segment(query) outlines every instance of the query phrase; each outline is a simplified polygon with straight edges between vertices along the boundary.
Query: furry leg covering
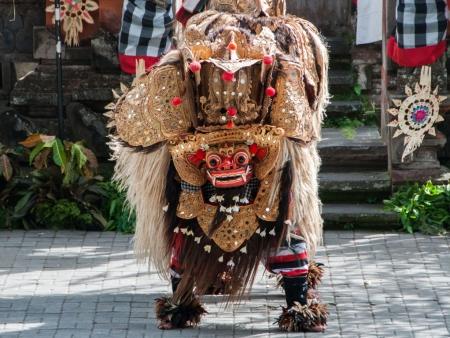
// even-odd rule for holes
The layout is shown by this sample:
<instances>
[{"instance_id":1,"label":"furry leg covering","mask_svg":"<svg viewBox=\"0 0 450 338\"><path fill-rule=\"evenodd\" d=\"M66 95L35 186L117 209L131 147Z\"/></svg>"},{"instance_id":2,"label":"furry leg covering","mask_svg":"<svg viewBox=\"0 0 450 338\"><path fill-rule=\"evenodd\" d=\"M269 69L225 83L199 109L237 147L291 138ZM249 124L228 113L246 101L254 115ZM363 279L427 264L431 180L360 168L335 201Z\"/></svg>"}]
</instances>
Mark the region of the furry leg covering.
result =
<instances>
[{"instance_id":1,"label":"furry leg covering","mask_svg":"<svg viewBox=\"0 0 450 338\"><path fill-rule=\"evenodd\" d=\"M289 308L284 308L281 315L276 322L281 330L287 332L320 332L325 331L328 314L327 306L325 304L315 303L308 301L308 304L302 305L297 302Z\"/></svg>"},{"instance_id":2,"label":"furry leg covering","mask_svg":"<svg viewBox=\"0 0 450 338\"><path fill-rule=\"evenodd\" d=\"M156 299L155 306L155 310L157 318L160 322L160 329L174 328L172 329L192 327L198 325L200 322L202 315L206 314L207 312L196 297L193 296L187 301L183 303L174 303L172 298L165 297Z\"/></svg>"},{"instance_id":3,"label":"furry leg covering","mask_svg":"<svg viewBox=\"0 0 450 338\"><path fill-rule=\"evenodd\" d=\"M276 322L282 331L291 332L323 332L326 328L328 313L327 305L321 304L317 288L320 283L324 273L323 264L312 262L309 265L308 276L294 279L282 277L282 285L285 291L288 307L283 307L282 313Z\"/></svg>"}]
</instances>

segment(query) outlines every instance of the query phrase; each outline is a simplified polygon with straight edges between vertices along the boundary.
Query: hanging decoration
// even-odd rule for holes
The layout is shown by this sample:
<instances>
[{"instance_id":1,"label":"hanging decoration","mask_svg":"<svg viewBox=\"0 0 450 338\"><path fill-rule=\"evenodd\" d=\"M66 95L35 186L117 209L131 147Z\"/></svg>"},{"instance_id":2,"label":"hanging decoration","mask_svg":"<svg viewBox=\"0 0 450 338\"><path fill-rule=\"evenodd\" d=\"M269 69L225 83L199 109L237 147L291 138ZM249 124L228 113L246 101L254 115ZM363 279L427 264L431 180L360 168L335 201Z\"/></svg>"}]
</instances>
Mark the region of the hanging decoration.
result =
<instances>
[{"instance_id":1,"label":"hanging decoration","mask_svg":"<svg viewBox=\"0 0 450 338\"><path fill-rule=\"evenodd\" d=\"M94 20L90 13L99 9L99 6L97 2L93 0L61 0L61 20L63 24L63 29L65 36L65 43L69 46L78 46L80 41L79 36L83 31L84 22L90 24L94 24ZM55 7L54 0L49 0L53 3L46 8L46 12L55 13ZM55 23L55 17L53 13L52 22Z\"/></svg>"},{"instance_id":2,"label":"hanging decoration","mask_svg":"<svg viewBox=\"0 0 450 338\"><path fill-rule=\"evenodd\" d=\"M405 148L402 155L402 162L404 162L405 158L419 148L422 143L424 138L427 133L434 136L436 135L435 124L445 120L439 113L439 108L440 102L444 101L447 97L438 95L438 87L431 93L431 68L427 66L423 66L421 70L420 82L416 83L414 92L409 86L404 87L407 98L403 101L396 99L392 100L395 107L388 110L389 113L396 118L387 125L398 129L394 132L393 139L401 135L405 135L404 142Z\"/></svg>"}]
</instances>

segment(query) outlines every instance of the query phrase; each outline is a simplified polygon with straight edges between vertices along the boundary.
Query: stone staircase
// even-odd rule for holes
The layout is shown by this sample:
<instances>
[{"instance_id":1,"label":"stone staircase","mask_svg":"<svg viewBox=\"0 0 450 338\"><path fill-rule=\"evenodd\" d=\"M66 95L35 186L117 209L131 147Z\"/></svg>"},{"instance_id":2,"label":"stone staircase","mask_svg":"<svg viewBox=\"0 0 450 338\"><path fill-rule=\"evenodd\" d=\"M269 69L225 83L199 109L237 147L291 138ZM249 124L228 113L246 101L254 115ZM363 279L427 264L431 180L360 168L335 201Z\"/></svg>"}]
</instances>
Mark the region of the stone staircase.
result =
<instances>
[{"instance_id":1,"label":"stone staircase","mask_svg":"<svg viewBox=\"0 0 450 338\"><path fill-rule=\"evenodd\" d=\"M344 137L339 129L328 128L323 130L322 140L319 144L319 152L322 158L322 168L319 176L320 182L320 194L323 204L323 214L326 228L339 228L350 229L354 228L379 229L391 229L398 226L398 218L395 214L384 210L382 200L390 196L391 190L390 178L387 169L387 152L376 127L362 127L357 129L355 137L351 140Z\"/></svg>"},{"instance_id":2,"label":"stone staircase","mask_svg":"<svg viewBox=\"0 0 450 338\"><path fill-rule=\"evenodd\" d=\"M387 149L381 138L376 126L358 128L354 138L350 139L345 138L341 130L334 128L323 128L322 140L319 144L319 150L322 160L322 166L320 174L320 194L323 204L323 215L326 229L334 228L347 229L359 228L376 230L396 228L399 224L397 215L384 210L382 201L391 195L391 184L389 175L387 171ZM348 116L356 116L362 113L363 107L362 102L353 98L348 100L342 99L343 93L351 93L355 81L351 61L351 46L343 38L337 37L327 38L330 52L330 75L329 80L331 94L341 99L332 99L327 109L328 118Z\"/></svg>"}]
</instances>

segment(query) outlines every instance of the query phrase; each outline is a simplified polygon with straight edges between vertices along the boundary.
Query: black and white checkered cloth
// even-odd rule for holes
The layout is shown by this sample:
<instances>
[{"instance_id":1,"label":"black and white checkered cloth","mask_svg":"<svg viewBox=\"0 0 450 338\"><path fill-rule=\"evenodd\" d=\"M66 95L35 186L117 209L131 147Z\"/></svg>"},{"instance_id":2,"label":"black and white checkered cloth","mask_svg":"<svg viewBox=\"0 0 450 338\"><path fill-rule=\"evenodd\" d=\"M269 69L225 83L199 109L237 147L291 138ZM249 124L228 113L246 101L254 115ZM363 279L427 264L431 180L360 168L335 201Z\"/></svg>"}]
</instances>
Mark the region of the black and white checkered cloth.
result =
<instances>
[{"instance_id":1,"label":"black and white checkered cloth","mask_svg":"<svg viewBox=\"0 0 450 338\"><path fill-rule=\"evenodd\" d=\"M447 4L445 0L397 0L397 22L396 39L397 43L400 48L415 48L436 45L445 39L447 27Z\"/></svg>"},{"instance_id":2,"label":"black and white checkered cloth","mask_svg":"<svg viewBox=\"0 0 450 338\"><path fill-rule=\"evenodd\" d=\"M159 57L170 49L171 45L171 39L173 32L172 26L173 20L172 0L126 0L124 4L122 25L120 33L119 46L119 53L124 55L133 56L138 56Z\"/></svg>"}]
</instances>

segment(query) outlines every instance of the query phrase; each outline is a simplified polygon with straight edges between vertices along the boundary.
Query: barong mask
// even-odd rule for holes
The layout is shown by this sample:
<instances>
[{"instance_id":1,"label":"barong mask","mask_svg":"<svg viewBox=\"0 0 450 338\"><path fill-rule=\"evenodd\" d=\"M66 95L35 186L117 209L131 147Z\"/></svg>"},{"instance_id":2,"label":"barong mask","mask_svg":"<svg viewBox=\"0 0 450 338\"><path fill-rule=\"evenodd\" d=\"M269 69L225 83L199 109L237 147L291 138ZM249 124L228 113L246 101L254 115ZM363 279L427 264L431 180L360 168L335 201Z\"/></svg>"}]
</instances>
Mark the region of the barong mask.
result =
<instances>
[{"instance_id":1,"label":"barong mask","mask_svg":"<svg viewBox=\"0 0 450 338\"><path fill-rule=\"evenodd\" d=\"M113 138L113 147L117 161L115 178L128 190L128 198L137 215L135 249L140 258L148 258L164 274L174 237L183 236L183 257L190 265L183 267L186 275L195 276L195 286L200 294L209 287L216 276L225 271L232 271L234 283L229 296L239 296L254 277L259 260L279 245L288 231L300 232L311 249L311 256L321 238L322 225L316 180L319 162L314 142L319 139L324 106L327 101L327 52L316 29L305 20L284 15L285 1L211 0L207 6L207 10L188 19L178 50L169 53L147 74L139 71L131 89L123 88L123 95L117 95L119 101L109 105ZM192 286L182 284L177 291L180 295Z\"/></svg>"}]
</instances>

